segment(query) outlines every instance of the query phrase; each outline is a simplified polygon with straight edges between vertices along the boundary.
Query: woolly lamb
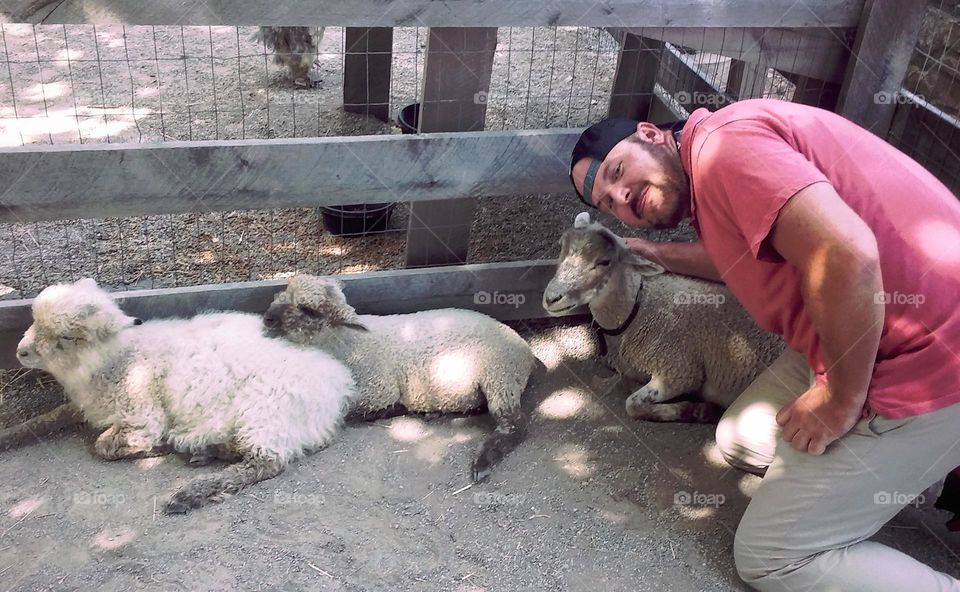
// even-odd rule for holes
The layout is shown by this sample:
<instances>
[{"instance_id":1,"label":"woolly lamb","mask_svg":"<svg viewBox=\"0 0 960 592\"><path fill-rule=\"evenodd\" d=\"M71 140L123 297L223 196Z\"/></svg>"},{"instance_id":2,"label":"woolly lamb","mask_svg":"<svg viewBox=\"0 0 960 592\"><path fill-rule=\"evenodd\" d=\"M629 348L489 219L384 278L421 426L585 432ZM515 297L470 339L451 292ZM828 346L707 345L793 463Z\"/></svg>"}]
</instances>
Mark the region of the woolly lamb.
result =
<instances>
[{"instance_id":1,"label":"woolly lamb","mask_svg":"<svg viewBox=\"0 0 960 592\"><path fill-rule=\"evenodd\" d=\"M712 423L783 350L782 339L759 328L724 285L665 273L663 268L631 251L617 236L583 212L576 217L573 228L563 233L557 272L545 290L542 304L548 313L556 315L587 303L604 350L609 343L608 363L621 375L645 384L626 399L626 411L633 418L650 420ZM697 394L701 400L663 403L684 394Z\"/></svg>"},{"instance_id":2,"label":"woolly lamb","mask_svg":"<svg viewBox=\"0 0 960 592\"><path fill-rule=\"evenodd\" d=\"M175 492L165 508L168 513L181 513L236 492L246 486L279 475L290 461L309 451L326 446L334 436L356 387L347 367L329 356L264 336L259 316L240 313L209 313L192 318L142 322L124 314L108 294L89 278L74 283L49 286L33 302L34 321L17 347L21 365L46 370L56 378L87 423L102 431L95 444L95 453L106 460L159 455L167 448L205 458L212 453L223 459L237 462L217 473L197 478Z\"/></svg>"},{"instance_id":3,"label":"woolly lamb","mask_svg":"<svg viewBox=\"0 0 960 592\"><path fill-rule=\"evenodd\" d=\"M525 421L520 407L521 397L535 364L535 359L528 344L512 329L485 315L467 310L447 309L388 316L358 315L347 302L339 284L332 279L301 275L291 279L285 291L278 294L264 317L264 322L271 335L281 335L295 343L320 347L348 365L356 376L358 393L351 410L355 415L369 415L386 410L417 412L465 412L486 405L496 424L495 432L484 443L471 469L474 481L485 480L494 465L519 444L525 436Z\"/></svg>"},{"instance_id":4,"label":"woolly lamb","mask_svg":"<svg viewBox=\"0 0 960 592\"><path fill-rule=\"evenodd\" d=\"M266 48L274 51L274 63L287 67L291 78L296 85L308 87L312 87L320 80L319 69L315 63L318 55L318 47L324 36L324 27L272 27L264 26L254 35L254 39L263 43Z\"/></svg>"}]
</instances>

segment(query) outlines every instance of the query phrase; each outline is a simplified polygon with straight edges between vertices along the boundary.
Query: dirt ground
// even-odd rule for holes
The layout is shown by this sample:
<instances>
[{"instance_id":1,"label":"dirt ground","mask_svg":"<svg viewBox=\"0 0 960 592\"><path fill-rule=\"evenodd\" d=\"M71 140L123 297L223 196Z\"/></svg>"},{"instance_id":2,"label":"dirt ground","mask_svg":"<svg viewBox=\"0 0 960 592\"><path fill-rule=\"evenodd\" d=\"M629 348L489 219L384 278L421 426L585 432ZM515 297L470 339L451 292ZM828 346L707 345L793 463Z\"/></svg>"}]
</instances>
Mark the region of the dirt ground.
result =
<instances>
[{"instance_id":1,"label":"dirt ground","mask_svg":"<svg viewBox=\"0 0 960 592\"><path fill-rule=\"evenodd\" d=\"M746 590L736 577L732 555L733 532L759 479L726 467L712 446L712 427L632 422L622 410L628 387L600 388L593 341L583 324L567 321L518 325L543 363L523 405L531 418L529 438L483 484L469 487L469 464L490 424L486 416L434 418L404 417L348 426L331 447L298 462L277 478L258 484L219 504L182 516L166 516L156 510L172 489L203 471L176 457L107 463L92 457L89 437L71 431L0 456L0 587L4 590L380 590L507 591L524 590L699 591ZM910 507L874 537L949 573L960 576L960 537L944 530L945 513ZM14 404L55 398L57 388L38 389L33 375L7 390L4 424Z\"/></svg>"}]
</instances>

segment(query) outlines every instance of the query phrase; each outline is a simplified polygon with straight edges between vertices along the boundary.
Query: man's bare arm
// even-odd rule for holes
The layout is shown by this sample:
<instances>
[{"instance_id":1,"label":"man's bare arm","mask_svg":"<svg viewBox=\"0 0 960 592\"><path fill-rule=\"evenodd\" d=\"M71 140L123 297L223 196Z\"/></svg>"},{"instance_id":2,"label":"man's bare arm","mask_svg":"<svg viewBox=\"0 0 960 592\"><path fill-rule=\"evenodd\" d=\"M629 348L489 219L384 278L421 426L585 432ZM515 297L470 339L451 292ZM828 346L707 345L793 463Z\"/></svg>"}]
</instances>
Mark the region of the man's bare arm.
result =
<instances>
[{"instance_id":1,"label":"man's bare arm","mask_svg":"<svg viewBox=\"0 0 960 592\"><path fill-rule=\"evenodd\" d=\"M670 272L699 278L715 282L722 282L720 274L707 254L700 242L662 242L652 241L640 238L625 238L626 245L644 257L663 266Z\"/></svg>"},{"instance_id":2,"label":"man's bare arm","mask_svg":"<svg viewBox=\"0 0 960 592\"><path fill-rule=\"evenodd\" d=\"M784 259L800 271L802 278L802 297L820 340L827 372L828 385L814 388L781 412L778 420L784 427L784 436L796 448L818 454L831 442L848 432L859 416L866 398L883 326L884 306L878 296L883 290L876 237L864 221L845 203L832 186L826 183L816 183L798 192L781 211L770 236L772 246Z\"/></svg>"}]
</instances>

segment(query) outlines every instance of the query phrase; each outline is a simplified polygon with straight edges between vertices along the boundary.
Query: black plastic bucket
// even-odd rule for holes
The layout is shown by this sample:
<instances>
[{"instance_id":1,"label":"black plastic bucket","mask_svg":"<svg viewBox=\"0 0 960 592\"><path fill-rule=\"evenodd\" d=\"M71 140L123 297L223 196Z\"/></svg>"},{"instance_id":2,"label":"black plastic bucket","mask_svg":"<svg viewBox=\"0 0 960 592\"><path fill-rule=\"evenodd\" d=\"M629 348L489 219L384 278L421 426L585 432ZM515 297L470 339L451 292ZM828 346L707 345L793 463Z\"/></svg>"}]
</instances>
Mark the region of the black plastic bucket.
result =
<instances>
[{"instance_id":1,"label":"black plastic bucket","mask_svg":"<svg viewBox=\"0 0 960 592\"><path fill-rule=\"evenodd\" d=\"M420 112L420 103L414 103L403 108L398 115L398 122L403 134L414 134L418 133L418 128Z\"/></svg>"},{"instance_id":2,"label":"black plastic bucket","mask_svg":"<svg viewBox=\"0 0 960 592\"><path fill-rule=\"evenodd\" d=\"M324 226L332 233L339 236L359 236L369 233L382 232L388 227L392 212L396 205L395 203L375 203L369 204L334 206L324 206L320 208ZM398 115L397 120L403 134L417 134L420 111L420 103L414 103L403 108Z\"/></svg>"},{"instance_id":3,"label":"black plastic bucket","mask_svg":"<svg viewBox=\"0 0 960 592\"><path fill-rule=\"evenodd\" d=\"M339 206L324 206L320 208L324 226L332 233L339 236L359 236L370 233L382 232L387 229L395 203L373 203L371 204L343 205Z\"/></svg>"}]
</instances>

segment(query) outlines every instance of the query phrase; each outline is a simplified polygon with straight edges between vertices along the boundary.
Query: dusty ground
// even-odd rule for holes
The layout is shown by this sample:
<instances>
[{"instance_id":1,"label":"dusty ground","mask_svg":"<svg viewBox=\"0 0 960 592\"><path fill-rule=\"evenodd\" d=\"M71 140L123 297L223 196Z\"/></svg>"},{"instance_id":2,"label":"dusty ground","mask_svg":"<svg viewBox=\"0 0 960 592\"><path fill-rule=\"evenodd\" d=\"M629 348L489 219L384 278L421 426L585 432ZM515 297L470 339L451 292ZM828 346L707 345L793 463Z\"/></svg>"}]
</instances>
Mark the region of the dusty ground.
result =
<instances>
[{"instance_id":1,"label":"dusty ground","mask_svg":"<svg viewBox=\"0 0 960 592\"><path fill-rule=\"evenodd\" d=\"M541 322L522 330L544 365L524 403L532 418L529 439L496 470L488 483L467 488L471 458L489 426L487 416L432 420L409 417L349 426L331 448L300 461L280 477L254 486L225 503L171 518L155 511L167 492L204 469L189 468L181 458L108 463L93 458L88 439L73 431L0 456L0 581L4 590L406 590L504 591L523 590L610 590L653 591L746 590L736 579L731 552L734 529L759 479L727 468L713 449L711 427L633 422L622 411L627 389L594 392L593 343L581 324ZM960 576L960 537L944 532L942 512L908 509L875 537L944 571ZM674 497L687 492L711 505L677 505ZM27 398L32 387L17 395L9 392L3 408L8 411L15 396ZM49 399L56 391L47 389L40 397Z\"/></svg>"}]
</instances>

